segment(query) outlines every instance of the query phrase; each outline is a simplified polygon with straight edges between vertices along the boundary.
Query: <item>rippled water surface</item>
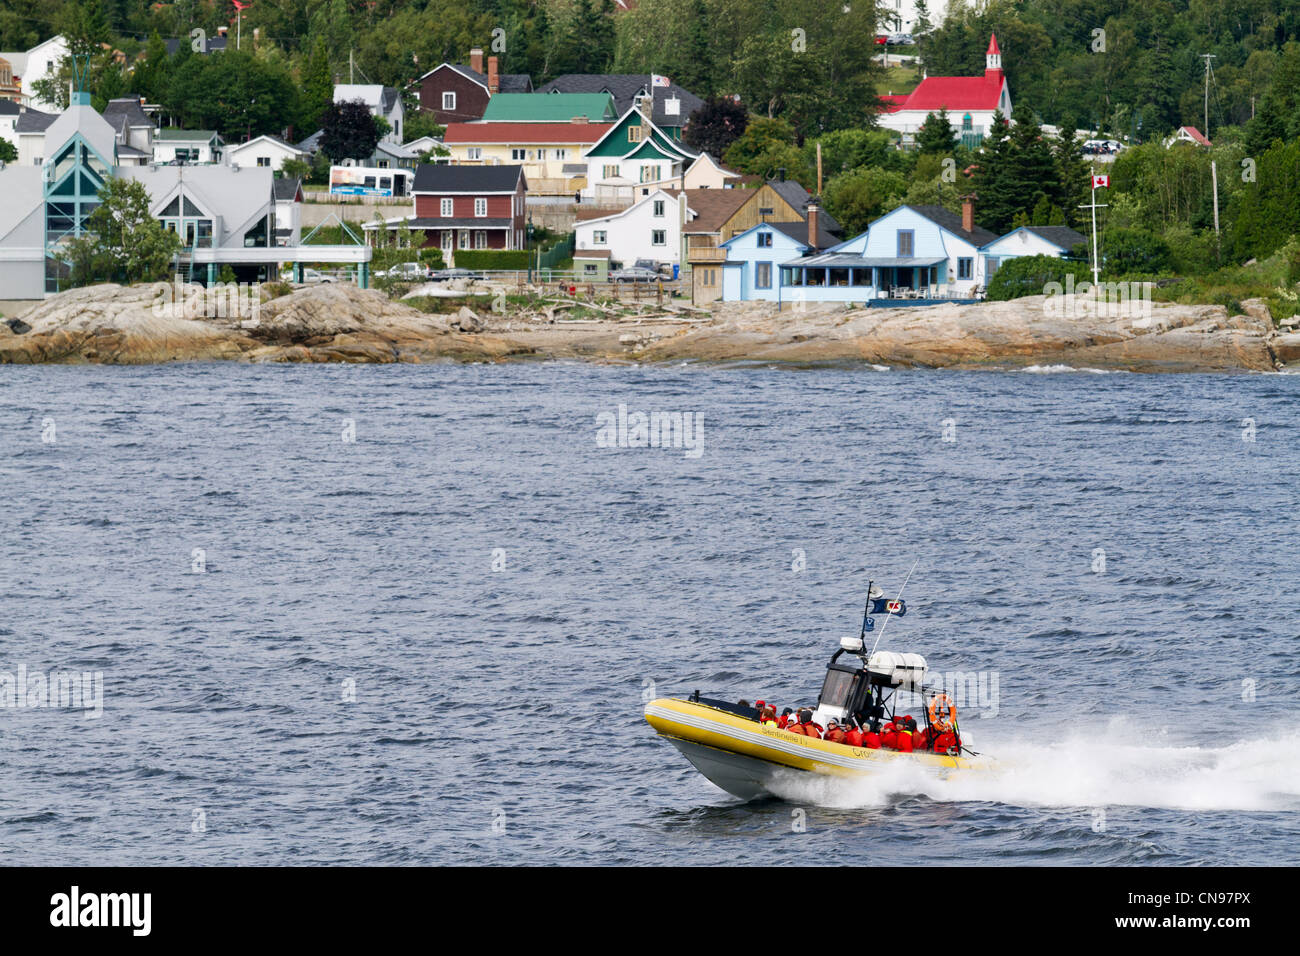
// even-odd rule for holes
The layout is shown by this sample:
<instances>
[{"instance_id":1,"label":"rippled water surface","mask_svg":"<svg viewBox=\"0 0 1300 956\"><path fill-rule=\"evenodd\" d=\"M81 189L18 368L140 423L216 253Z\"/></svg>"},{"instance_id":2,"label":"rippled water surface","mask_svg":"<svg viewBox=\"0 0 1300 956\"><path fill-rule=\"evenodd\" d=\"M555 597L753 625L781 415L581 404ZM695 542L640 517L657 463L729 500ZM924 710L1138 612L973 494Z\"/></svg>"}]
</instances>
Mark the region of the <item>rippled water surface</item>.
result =
<instances>
[{"instance_id":1,"label":"rippled water surface","mask_svg":"<svg viewBox=\"0 0 1300 956\"><path fill-rule=\"evenodd\" d=\"M1 374L0 698L6 673L103 672L102 717L69 708L0 709L0 861L7 863L1087 863L1296 863L1300 772L1296 493L1300 486L1300 377L981 373L575 365L262 367L6 368ZM837 639L856 630L867 576L894 591L912 566L907 615L888 624L886 646L925 653L933 669L997 674L996 716L966 715L976 748L999 759L999 771L935 784L898 767L883 779L847 785L791 780L789 801L743 804L711 786L642 720L644 697L691 691L810 704ZM631 410L702 414L704 451L597 447L595 417L624 403Z\"/></svg>"}]
</instances>

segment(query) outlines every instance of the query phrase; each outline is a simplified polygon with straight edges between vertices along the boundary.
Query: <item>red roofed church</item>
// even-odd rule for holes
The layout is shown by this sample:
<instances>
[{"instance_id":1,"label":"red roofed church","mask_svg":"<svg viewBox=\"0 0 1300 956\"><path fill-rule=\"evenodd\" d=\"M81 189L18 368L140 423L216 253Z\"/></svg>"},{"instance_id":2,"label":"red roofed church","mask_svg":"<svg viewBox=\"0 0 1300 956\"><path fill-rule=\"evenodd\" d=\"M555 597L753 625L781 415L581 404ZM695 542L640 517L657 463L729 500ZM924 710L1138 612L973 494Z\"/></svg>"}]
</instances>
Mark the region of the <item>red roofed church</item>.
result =
<instances>
[{"instance_id":1,"label":"red roofed church","mask_svg":"<svg viewBox=\"0 0 1300 956\"><path fill-rule=\"evenodd\" d=\"M1001 54L994 34L991 39L986 55L986 69L980 77L926 77L910 95L882 97L884 107L878 118L879 127L901 132L906 142L916 133L929 115L946 108L950 123L967 142L981 140L990 128L995 111L999 110L1009 119L1012 109L1008 85L1001 63Z\"/></svg>"}]
</instances>

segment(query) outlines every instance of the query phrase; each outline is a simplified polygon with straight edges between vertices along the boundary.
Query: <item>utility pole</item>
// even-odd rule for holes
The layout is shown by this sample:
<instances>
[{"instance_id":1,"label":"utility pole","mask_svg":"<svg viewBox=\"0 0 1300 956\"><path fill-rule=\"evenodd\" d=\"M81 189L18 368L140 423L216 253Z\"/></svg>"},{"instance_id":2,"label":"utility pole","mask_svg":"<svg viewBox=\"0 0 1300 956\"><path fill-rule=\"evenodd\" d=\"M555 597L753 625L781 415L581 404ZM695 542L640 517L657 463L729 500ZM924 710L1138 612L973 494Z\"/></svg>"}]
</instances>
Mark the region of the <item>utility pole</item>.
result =
<instances>
[{"instance_id":1,"label":"utility pole","mask_svg":"<svg viewBox=\"0 0 1300 956\"><path fill-rule=\"evenodd\" d=\"M1208 90L1211 74L1211 60L1217 57L1212 54L1201 54L1202 58L1205 59L1205 81L1204 104L1204 128L1203 132L1207 140L1209 139L1208 110Z\"/></svg>"},{"instance_id":2,"label":"utility pole","mask_svg":"<svg viewBox=\"0 0 1300 956\"><path fill-rule=\"evenodd\" d=\"M349 51L349 84L353 84L353 69L354 67L353 52L351 48Z\"/></svg>"}]
</instances>

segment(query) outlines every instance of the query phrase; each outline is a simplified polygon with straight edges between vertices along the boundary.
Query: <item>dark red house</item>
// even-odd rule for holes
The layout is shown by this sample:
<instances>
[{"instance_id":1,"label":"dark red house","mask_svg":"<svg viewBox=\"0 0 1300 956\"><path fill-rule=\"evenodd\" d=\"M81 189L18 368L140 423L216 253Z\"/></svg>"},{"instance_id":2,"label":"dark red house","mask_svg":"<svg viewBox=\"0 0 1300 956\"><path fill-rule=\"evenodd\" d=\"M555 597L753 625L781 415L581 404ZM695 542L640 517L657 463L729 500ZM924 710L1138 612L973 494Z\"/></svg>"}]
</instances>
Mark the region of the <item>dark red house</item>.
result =
<instances>
[{"instance_id":1,"label":"dark red house","mask_svg":"<svg viewBox=\"0 0 1300 956\"><path fill-rule=\"evenodd\" d=\"M498 57L487 57L487 69L485 73L483 51L477 48L471 51L470 65L443 63L416 80L420 111L433 114L440 125L481 119L491 95L498 92L513 93L528 93L533 91L531 77L526 74L498 74Z\"/></svg>"},{"instance_id":2,"label":"dark red house","mask_svg":"<svg viewBox=\"0 0 1300 956\"><path fill-rule=\"evenodd\" d=\"M476 249L523 249L526 245L526 180L520 165L461 166L424 164L417 168L412 191L415 202L415 216L410 222L411 228L426 231L426 245L440 247L447 253L457 250Z\"/></svg>"}]
</instances>

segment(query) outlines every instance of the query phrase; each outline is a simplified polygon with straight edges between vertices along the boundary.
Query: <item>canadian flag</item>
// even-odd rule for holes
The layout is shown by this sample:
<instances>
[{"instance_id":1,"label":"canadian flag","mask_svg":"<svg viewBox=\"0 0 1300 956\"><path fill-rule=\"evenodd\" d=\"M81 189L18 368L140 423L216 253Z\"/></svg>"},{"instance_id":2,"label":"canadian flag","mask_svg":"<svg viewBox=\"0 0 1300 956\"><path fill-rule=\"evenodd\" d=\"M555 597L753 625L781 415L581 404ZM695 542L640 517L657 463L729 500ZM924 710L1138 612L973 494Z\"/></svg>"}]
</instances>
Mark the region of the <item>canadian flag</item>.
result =
<instances>
[{"instance_id":1,"label":"canadian flag","mask_svg":"<svg viewBox=\"0 0 1300 956\"><path fill-rule=\"evenodd\" d=\"M1091 188L1095 189L1100 187L1109 188L1109 175L1094 175L1091 177L1092 181Z\"/></svg>"}]
</instances>

